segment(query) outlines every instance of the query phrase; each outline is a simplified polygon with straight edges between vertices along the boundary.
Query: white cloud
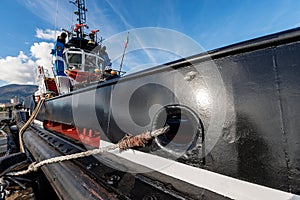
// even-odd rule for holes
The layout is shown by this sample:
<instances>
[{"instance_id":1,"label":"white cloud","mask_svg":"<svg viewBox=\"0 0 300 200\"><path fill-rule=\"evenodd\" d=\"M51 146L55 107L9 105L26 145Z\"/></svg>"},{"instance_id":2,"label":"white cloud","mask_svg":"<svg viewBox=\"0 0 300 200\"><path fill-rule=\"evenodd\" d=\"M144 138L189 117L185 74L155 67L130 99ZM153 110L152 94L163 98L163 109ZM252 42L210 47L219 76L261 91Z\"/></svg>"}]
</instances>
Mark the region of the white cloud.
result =
<instances>
[{"instance_id":1,"label":"white cloud","mask_svg":"<svg viewBox=\"0 0 300 200\"><path fill-rule=\"evenodd\" d=\"M50 54L51 50L54 46L54 44L53 43L41 42L39 43L34 43L31 47L30 49L31 55L35 60L36 58L35 62L36 66L42 66L47 69L49 70L50 74L52 74L51 70L52 64L52 55Z\"/></svg>"},{"instance_id":2,"label":"white cloud","mask_svg":"<svg viewBox=\"0 0 300 200\"><path fill-rule=\"evenodd\" d=\"M58 35L58 31L48 29L44 30L38 28L37 30L36 28L36 33L35 37L40 38L38 39L52 40L54 41L55 40L57 35Z\"/></svg>"},{"instance_id":3,"label":"white cloud","mask_svg":"<svg viewBox=\"0 0 300 200\"><path fill-rule=\"evenodd\" d=\"M1 73L0 80L10 84L14 83L21 84L35 84L35 73L37 66L44 66L52 75L52 69L51 71L52 63L51 65L52 57L50 53L54 45L53 43L41 42L39 43L34 43L30 48L30 55L27 55L21 50L17 56L8 56L4 58L0 58L0 69ZM37 29L37 35L44 31ZM47 33L54 32L51 30L46 30Z\"/></svg>"},{"instance_id":4,"label":"white cloud","mask_svg":"<svg viewBox=\"0 0 300 200\"><path fill-rule=\"evenodd\" d=\"M1 73L0 80L4 81L8 83L29 84L33 83L35 81L34 76L34 61L32 60L21 51L20 51L18 56L14 57L12 56L8 56L5 58L0 59L0 67Z\"/></svg>"}]
</instances>

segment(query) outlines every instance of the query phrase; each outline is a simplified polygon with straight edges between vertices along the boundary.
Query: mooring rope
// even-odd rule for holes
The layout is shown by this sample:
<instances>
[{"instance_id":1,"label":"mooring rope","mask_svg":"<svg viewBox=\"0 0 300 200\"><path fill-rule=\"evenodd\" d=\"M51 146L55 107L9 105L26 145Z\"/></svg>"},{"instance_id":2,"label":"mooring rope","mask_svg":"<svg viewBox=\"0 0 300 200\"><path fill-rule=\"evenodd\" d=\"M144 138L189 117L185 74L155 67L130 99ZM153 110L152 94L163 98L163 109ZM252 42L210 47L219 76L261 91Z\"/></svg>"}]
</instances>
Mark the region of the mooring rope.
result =
<instances>
[{"instance_id":1,"label":"mooring rope","mask_svg":"<svg viewBox=\"0 0 300 200\"><path fill-rule=\"evenodd\" d=\"M48 164L56 163L69 160L85 157L110 151L118 149L121 151L127 150L131 148L136 147L145 146L148 142L150 140L168 131L169 130L169 126L165 126L165 127L151 131L148 131L144 133L134 136L127 136L125 137L120 141L116 144L114 144L104 147L98 149L88 150L84 152L77 153L61 156L51 158L38 162L34 162L29 165L27 169L20 171L7 173L6 176L18 176L28 174L28 173L36 171L41 167Z\"/></svg>"},{"instance_id":2,"label":"mooring rope","mask_svg":"<svg viewBox=\"0 0 300 200\"><path fill-rule=\"evenodd\" d=\"M45 100L45 98L41 98L32 114L25 124L23 125L19 131L19 138L20 150L22 153L26 153L25 152L22 136L23 136L23 134L28 127L36 117L40 110Z\"/></svg>"}]
</instances>

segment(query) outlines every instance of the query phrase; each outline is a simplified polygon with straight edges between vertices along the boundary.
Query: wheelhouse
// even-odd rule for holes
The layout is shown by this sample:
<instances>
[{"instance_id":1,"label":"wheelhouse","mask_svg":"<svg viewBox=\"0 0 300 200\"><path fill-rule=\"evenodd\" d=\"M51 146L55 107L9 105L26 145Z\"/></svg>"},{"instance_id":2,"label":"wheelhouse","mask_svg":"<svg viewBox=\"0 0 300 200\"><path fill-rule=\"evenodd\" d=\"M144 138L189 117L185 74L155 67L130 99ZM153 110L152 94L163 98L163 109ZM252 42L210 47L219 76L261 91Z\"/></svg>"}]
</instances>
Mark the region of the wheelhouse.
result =
<instances>
[{"instance_id":1,"label":"wheelhouse","mask_svg":"<svg viewBox=\"0 0 300 200\"><path fill-rule=\"evenodd\" d=\"M96 69L100 70L104 60L101 56L93 52L89 52L89 51L77 48L69 48L64 52L64 56L63 56L65 64L65 69L68 70L78 70L78 71L94 73Z\"/></svg>"}]
</instances>

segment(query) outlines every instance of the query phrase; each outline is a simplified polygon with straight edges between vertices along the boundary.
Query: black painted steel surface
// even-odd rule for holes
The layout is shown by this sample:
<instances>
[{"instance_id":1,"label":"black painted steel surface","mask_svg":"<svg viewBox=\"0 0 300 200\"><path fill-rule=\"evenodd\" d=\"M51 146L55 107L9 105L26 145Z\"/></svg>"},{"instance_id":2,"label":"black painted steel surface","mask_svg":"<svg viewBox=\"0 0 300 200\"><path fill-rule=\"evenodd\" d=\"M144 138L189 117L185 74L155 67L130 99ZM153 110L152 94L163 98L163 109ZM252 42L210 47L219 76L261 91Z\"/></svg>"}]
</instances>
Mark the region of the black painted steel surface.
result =
<instances>
[{"instance_id":1,"label":"black painted steel surface","mask_svg":"<svg viewBox=\"0 0 300 200\"><path fill-rule=\"evenodd\" d=\"M162 199L166 200L183 199L206 199L227 200L228 198L208 190L194 186L185 182L162 174L154 171L144 174L133 174L117 170L102 163L119 160L125 167L132 166L135 168L141 168L143 167L122 159L117 158L112 155L98 155L80 158L73 160L49 164L42 167L42 171L44 172L60 199L141 199ZM58 156L82 152L86 150L84 148L69 142L61 137L36 125L32 125L25 131L23 139L27 149L35 160L39 161ZM18 127L23 126L24 122L17 120ZM111 177L119 177L115 181L111 180ZM172 182L172 188L170 185Z\"/></svg>"},{"instance_id":2,"label":"black painted steel surface","mask_svg":"<svg viewBox=\"0 0 300 200\"><path fill-rule=\"evenodd\" d=\"M175 146L165 145L163 139L154 141L151 147L144 150L151 153L157 150L157 146L164 149L161 155L168 157L182 153L179 161L187 164L258 184L294 193L300 194L300 137L298 133L300 129L300 90L299 86L300 78L300 29L295 29L230 46L163 65L118 79L110 81L76 91L70 94L47 100L38 118L42 120L47 120L99 130L107 136L106 140L117 142L127 133L136 134L152 128L176 121L181 125L184 116L192 131L186 135L180 131L176 134L178 141L173 141ZM176 149L176 147L187 145L187 153L183 153L183 149ZM182 117L176 118L176 109L181 110ZM158 118L165 114L165 120L156 122ZM175 108L168 113L165 108ZM183 138L191 138L187 142Z\"/></svg>"},{"instance_id":3,"label":"black painted steel surface","mask_svg":"<svg viewBox=\"0 0 300 200\"><path fill-rule=\"evenodd\" d=\"M52 186L56 192L60 199L101 199L117 199L114 194L110 193L98 183L95 182L92 178L87 175L84 171L74 164L70 162L66 162L58 164L53 164L42 167L42 169ZM50 146L38 136L38 135L31 131L26 131L24 134L24 141L28 146L30 152L34 157L38 161L44 160L51 157L60 156L61 154L52 147Z\"/></svg>"}]
</instances>

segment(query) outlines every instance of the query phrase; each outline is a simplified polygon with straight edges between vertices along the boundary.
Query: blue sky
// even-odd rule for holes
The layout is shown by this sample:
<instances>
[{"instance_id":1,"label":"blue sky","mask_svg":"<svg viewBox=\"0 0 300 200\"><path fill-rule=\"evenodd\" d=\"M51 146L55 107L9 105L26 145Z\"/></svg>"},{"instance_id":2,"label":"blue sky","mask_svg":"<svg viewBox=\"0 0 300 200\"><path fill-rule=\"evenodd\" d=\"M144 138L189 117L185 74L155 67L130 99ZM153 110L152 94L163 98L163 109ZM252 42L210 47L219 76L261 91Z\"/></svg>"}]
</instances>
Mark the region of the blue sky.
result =
<instances>
[{"instance_id":1,"label":"blue sky","mask_svg":"<svg viewBox=\"0 0 300 200\"><path fill-rule=\"evenodd\" d=\"M118 33L137 28L150 27L156 27L173 30L189 37L202 46L205 50L209 50L268 34L300 26L300 1L296 0L242 0L160 0L85 0L88 8L87 19L90 29L100 29L100 34L107 38ZM72 13L75 7L66 0L58 0L58 8L56 0L0 0L1 10L0 14L2 33L0 39L0 69L2 76L0 76L0 86L9 83L34 83L34 69L37 64L50 65L44 60L50 58L47 52L54 40L46 36L54 29L58 30L62 27L68 29L72 24ZM124 66L132 64L129 57ZM151 57L161 57L152 51ZM130 38L129 44L133 42Z\"/></svg>"}]
</instances>

